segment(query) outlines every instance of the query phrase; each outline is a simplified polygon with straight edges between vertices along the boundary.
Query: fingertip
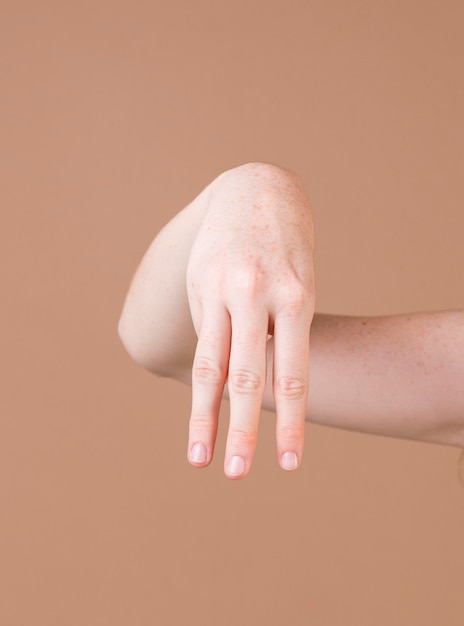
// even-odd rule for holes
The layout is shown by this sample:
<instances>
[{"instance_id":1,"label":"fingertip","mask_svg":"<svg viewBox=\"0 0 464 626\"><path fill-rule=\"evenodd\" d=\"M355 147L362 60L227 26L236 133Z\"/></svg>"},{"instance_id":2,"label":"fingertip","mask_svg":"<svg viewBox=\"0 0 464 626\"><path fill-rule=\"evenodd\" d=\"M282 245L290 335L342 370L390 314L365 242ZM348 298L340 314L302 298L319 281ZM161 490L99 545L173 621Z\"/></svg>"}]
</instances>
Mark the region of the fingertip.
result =
<instances>
[{"instance_id":1,"label":"fingertip","mask_svg":"<svg viewBox=\"0 0 464 626\"><path fill-rule=\"evenodd\" d=\"M292 451L287 451L282 454L280 460L280 464L281 468L287 471L292 471L296 470L299 466L300 462L298 457L296 453Z\"/></svg>"},{"instance_id":2,"label":"fingertip","mask_svg":"<svg viewBox=\"0 0 464 626\"><path fill-rule=\"evenodd\" d=\"M241 456L235 455L230 458L225 466L225 473L228 478L233 479L239 479L245 476L245 461Z\"/></svg>"},{"instance_id":3,"label":"fingertip","mask_svg":"<svg viewBox=\"0 0 464 626\"><path fill-rule=\"evenodd\" d=\"M208 464L208 454L206 446L201 442L197 442L192 445L188 454L188 459L191 464L197 467L202 467Z\"/></svg>"}]
</instances>

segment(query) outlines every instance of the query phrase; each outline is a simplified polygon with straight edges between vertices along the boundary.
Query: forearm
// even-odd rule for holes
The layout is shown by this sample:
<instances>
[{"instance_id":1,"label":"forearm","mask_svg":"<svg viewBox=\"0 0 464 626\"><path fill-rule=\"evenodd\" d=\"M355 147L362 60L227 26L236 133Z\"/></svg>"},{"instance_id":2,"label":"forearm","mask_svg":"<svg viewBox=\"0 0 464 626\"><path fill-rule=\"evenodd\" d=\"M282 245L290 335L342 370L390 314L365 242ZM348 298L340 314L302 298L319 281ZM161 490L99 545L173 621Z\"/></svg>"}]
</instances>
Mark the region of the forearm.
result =
<instances>
[{"instance_id":1,"label":"forearm","mask_svg":"<svg viewBox=\"0 0 464 626\"><path fill-rule=\"evenodd\" d=\"M120 338L133 360L158 376L175 377L178 371L191 367L196 343L196 335L191 318L186 287L186 270L191 248L201 225L207 208L210 189L209 185L200 195L179 213L158 233L145 254L134 275L126 297L118 328Z\"/></svg>"}]
</instances>

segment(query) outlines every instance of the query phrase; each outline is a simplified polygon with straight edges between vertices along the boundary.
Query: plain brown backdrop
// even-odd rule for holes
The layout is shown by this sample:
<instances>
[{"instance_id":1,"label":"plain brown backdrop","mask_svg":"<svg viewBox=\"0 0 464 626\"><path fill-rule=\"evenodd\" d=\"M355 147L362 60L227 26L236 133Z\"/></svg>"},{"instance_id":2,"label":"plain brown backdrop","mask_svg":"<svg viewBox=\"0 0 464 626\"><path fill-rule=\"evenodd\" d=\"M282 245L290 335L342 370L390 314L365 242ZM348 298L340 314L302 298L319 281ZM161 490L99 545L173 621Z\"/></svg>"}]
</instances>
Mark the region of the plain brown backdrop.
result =
<instances>
[{"instance_id":1,"label":"plain brown backdrop","mask_svg":"<svg viewBox=\"0 0 464 626\"><path fill-rule=\"evenodd\" d=\"M3 0L0 13L1 205L1 275L0 618L2 626L294 625L337 626L461 626L464 622L464 489L457 477L458 449L357 434L308 424L304 466L289 475L277 467L273 415L263 413L258 451L251 474L243 481L228 481L222 471L227 412L224 405L216 457L209 469L196 470L185 461L191 390L176 383L156 379L132 363L117 339L117 321L132 273L155 233L221 171L250 160L271 161L295 170L306 182L316 221L318 310L331 313L376 314L463 307L464 159L464 4L458 0L331 1L247 0L40 2Z\"/></svg>"}]
</instances>

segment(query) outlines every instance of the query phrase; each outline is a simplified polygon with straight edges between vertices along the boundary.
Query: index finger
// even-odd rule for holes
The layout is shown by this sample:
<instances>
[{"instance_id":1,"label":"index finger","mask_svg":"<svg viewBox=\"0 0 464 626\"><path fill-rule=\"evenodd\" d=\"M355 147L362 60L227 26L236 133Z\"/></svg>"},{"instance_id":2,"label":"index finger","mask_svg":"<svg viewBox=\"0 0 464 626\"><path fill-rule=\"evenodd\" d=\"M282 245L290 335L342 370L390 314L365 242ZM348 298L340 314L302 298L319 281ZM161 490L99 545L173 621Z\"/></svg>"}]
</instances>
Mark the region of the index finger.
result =
<instances>
[{"instance_id":1,"label":"index finger","mask_svg":"<svg viewBox=\"0 0 464 626\"><path fill-rule=\"evenodd\" d=\"M189 425L189 433L188 456L190 462L197 467L203 467L209 464L212 460L217 432L219 411L225 382L227 377L231 337L231 325L229 313L222 303L216 302L204 307L202 321L192 369L192 407Z\"/></svg>"}]
</instances>

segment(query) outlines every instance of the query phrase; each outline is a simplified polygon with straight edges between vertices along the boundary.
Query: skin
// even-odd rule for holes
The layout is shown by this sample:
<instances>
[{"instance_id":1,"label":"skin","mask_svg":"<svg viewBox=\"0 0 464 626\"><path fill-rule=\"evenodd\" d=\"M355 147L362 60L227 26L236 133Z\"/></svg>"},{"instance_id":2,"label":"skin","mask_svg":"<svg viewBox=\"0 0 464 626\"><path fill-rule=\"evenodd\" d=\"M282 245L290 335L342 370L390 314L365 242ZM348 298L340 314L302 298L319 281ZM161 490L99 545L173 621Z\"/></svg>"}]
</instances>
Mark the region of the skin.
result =
<instances>
[{"instance_id":1,"label":"skin","mask_svg":"<svg viewBox=\"0 0 464 626\"><path fill-rule=\"evenodd\" d=\"M157 375L171 377L192 386L192 407L189 429L188 458L195 467L206 467L213 457L220 403L224 396L230 399L230 422L223 469L229 478L240 479L249 473L256 444L261 407L276 412L277 457L282 469L293 470L300 465L303 453L305 420L363 432L459 446L464 446L464 313L456 311L367 318L314 314L313 229L310 206L300 179L294 173L270 164L252 163L224 172L159 232L139 265L129 289L119 323L119 336L134 360Z\"/></svg>"}]
</instances>

